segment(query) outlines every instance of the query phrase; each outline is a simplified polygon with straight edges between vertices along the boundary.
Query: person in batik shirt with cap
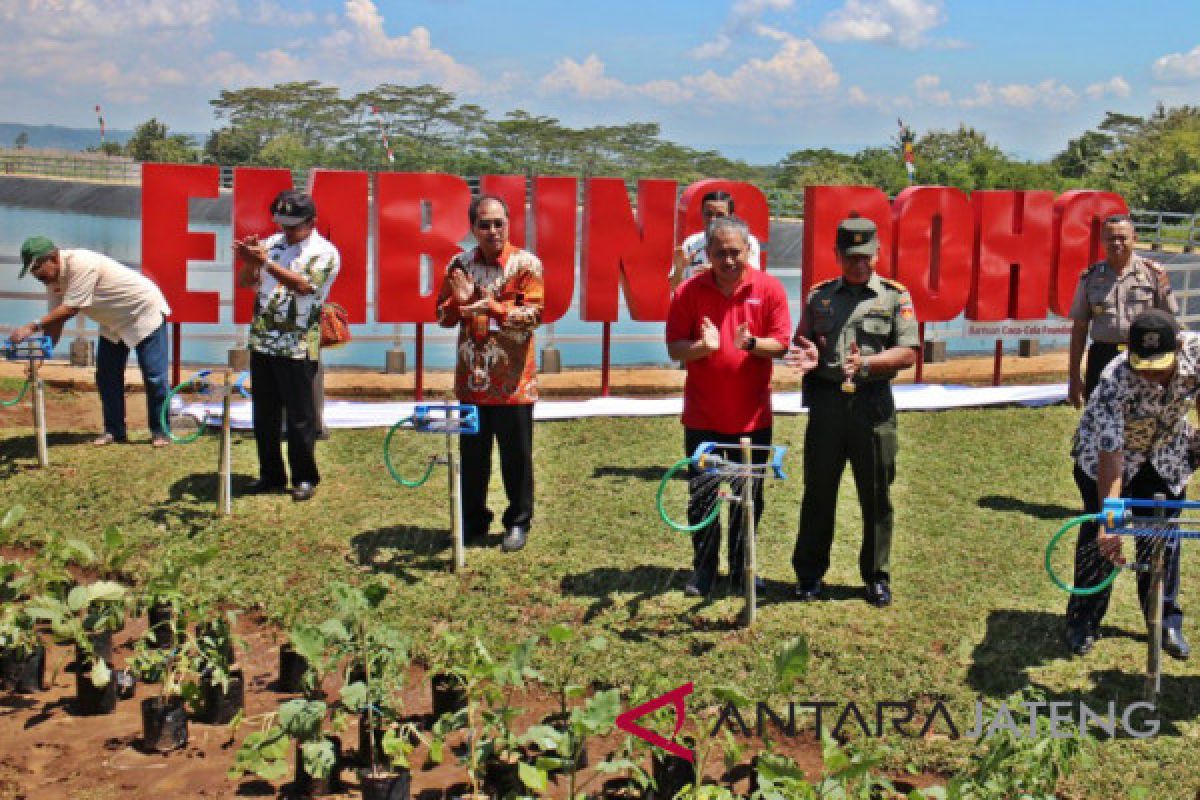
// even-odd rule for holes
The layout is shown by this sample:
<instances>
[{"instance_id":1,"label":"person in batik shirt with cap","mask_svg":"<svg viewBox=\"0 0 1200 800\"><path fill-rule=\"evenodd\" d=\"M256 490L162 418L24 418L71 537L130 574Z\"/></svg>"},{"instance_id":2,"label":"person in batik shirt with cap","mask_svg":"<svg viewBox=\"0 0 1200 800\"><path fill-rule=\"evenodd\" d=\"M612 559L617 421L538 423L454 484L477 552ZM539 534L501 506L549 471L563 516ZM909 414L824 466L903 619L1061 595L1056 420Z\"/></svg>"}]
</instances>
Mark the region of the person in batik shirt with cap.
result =
<instances>
[{"instance_id":1,"label":"person in batik shirt with cap","mask_svg":"<svg viewBox=\"0 0 1200 800\"><path fill-rule=\"evenodd\" d=\"M1173 314L1155 308L1140 315L1131 322L1127 352L1119 353L1104 370L1085 407L1073 441L1074 476L1086 514L1100 513L1105 498L1151 499L1160 494L1171 500L1182 500L1194 467L1193 444L1195 433L1186 416L1200 390L1200 335L1181 332ZM1165 537L1163 596L1163 650L1177 659L1187 659L1191 651L1182 633L1183 612L1177 601L1180 574L1179 539ZM1113 563L1124 563L1121 537L1101 530L1094 521L1082 524L1076 545L1075 586L1097 586L1111 570L1097 567L1097 551ZM1086 655L1094 645L1111 596L1109 587L1090 595L1072 594L1067 604L1066 643L1072 655ZM1144 612L1148 610L1151 575L1139 572L1138 590ZM1153 542L1147 537L1136 537L1137 560L1148 560ZM1139 509L1133 513L1151 514L1154 509ZM1179 516L1177 508L1168 512L1168 518Z\"/></svg>"}]
</instances>

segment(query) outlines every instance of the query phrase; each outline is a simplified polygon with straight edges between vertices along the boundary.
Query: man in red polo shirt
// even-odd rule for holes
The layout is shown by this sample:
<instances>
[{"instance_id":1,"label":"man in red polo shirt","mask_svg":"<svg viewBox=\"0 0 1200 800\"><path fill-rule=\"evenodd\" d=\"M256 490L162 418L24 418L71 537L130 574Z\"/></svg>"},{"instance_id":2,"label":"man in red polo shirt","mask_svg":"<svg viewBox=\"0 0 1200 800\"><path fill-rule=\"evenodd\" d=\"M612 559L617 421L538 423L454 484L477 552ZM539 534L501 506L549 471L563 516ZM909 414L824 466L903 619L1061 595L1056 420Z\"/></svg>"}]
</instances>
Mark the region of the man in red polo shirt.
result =
<instances>
[{"instance_id":1,"label":"man in red polo shirt","mask_svg":"<svg viewBox=\"0 0 1200 800\"><path fill-rule=\"evenodd\" d=\"M785 289L775 277L748 267L749 231L745 221L733 216L714 219L707 230L707 251L712 268L684 282L674 294L667 317L666 338L670 358L685 363L686 375L682 421L685 430L684 449L688 456L704 440L736 445L742 436L749 436L755 445L770 445L772 435L771 382L772 360L786 351L791 329ZM693 534L694 570L684 592L691 597L710 594L716 577L721 533L719 520ZM715 499L716 486L690 473L689 525L701 521ZM729 528L729 566L736 583L741 577L744 548L740 515L734 514ZM755 487L756 526L763 509L762 482Z\"/></svg>"}]
</instances>

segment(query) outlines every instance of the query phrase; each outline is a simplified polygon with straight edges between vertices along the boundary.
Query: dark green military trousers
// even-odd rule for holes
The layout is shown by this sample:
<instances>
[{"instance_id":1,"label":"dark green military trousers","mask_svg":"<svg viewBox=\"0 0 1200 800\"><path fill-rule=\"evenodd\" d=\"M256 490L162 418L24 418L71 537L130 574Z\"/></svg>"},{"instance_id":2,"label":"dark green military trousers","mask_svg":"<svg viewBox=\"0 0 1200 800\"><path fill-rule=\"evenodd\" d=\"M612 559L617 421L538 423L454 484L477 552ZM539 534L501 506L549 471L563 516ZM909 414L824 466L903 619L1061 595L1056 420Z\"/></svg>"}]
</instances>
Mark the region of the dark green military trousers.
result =
<instances>
[{"instance_id":1,"label":"dark green military trousers","mask_svg":"<svg viewBox=\"0 0 1200 800\"><path fill-rule=\"evenodd\" d=\"M897 428L894 402L889 381L877 381L858 385L855 393L844 393L839 385L808 374L804 380L804 399L809 411L804 448L804 489L797 540L793 555L793 568L801 584L822 579L829 566L839 485L846 462L850 463L859 498L863 523L863 537L859 560L860 573L865 584L889 580L890 553L893 529L893 512L889 488L894 479L897 448Z\"/></svg>"}]
</instances>

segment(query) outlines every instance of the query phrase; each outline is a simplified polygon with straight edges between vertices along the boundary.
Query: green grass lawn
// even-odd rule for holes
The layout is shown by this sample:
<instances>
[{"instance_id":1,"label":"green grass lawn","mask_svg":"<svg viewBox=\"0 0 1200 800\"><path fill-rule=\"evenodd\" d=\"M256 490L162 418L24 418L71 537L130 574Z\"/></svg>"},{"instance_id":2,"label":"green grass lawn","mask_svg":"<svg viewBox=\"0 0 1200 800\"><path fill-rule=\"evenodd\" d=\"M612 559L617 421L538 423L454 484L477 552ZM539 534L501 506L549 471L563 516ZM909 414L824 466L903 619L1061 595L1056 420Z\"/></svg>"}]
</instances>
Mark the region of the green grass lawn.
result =
<instances>
[{"instance_id":1,"label":"green grass lawn","mask_svg":"<svg viewBox=\"0 0 1200 800\"><path fill-rule=\"evenodd\" d=\"M1145 643L1131 577L1120 578L1104 637L1086 660L1066 660L1061 642L1065 596L1050 583L1040 564L1046 540L1079 506L1067 451L1077 412L1058 407L903 414L901 454L894 494L898 522L893 552L894 607L877 611L860 600L857 567L860 515L848 470L842 487L829 602L793 603L790 560L802 487L800 460L804 417L777 418L775 442L789 444L790 481L769 483L758 548L760 568L769 584L753 631L735 626L742 602L722 591L711 603L683 597L691 544L659 521L653 498L660 474L682 455L682 431L676 419L587 420L539 424L536 432L537 510L529 547L509 556L494 546L468 550L468 572L451 574L445 471L417 490L391 482L381 459L382 431L338 432L317 450L324 478L315 501L297 505L285 497L238 498L232 519L214 517L215 438L159 452L144 445L95 449L83 434L53 434L50 470L28 469L36 454L30 430L0 431L1 507L22 504L28 509L21 534L35 542L54 530L97 541L111 523L144 545L134 570L147 570L167 553L220 542L224 555L190 578L192 590L246 608L260 608L280 622L319 617L329 583L381 572L393 586L387 601L396 624L411 633L418 653L428 651L438 631L477 625L488 639L517 640L559 621L609 636L610 650L590 668L593 681L655 693L692 680L701 698L721 684L736 684L754 699L774 700L771 655L781 641L805 635L813 653L807 676L790 695L797 701L821 699L873 708L875 702L919 698L926 707L941 699L961 730L971 725L976 699L997 701L1030 684L1052 699L1081 700L1096 708L1140 700ZM1200 685L1195 666L1166 660L1161 701L1162 731L1154 740L1117 739L1097 743L1095 763L1066 777L1059 787L1066 796L1112 798L1146 786L1154 797L1194 797L1197 787L1195 761ZM939 737L870 743L893 767L954 773L964 766L976 743ZM239 436L234 445L235 491L256 476L253 439ZM1182 601L1195 614L1198 548L1185 546ZM503 509L498 473L492 489L497 512ZM1200 644L1192 616L1185 630Z\"/></svg>"}]
</instances>

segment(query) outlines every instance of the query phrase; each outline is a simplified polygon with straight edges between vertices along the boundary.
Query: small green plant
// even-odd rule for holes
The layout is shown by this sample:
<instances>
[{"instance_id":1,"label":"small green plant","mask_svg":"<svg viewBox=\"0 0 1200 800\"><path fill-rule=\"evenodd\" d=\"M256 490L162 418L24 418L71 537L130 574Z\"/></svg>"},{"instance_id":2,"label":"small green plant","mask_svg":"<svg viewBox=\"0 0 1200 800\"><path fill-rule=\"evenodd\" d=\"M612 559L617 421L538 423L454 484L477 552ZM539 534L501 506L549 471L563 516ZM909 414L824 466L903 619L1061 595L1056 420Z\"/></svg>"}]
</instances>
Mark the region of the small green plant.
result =
<instances>
[{"instance_id":1,"label":"small green plant","mask_svg":"<svg viewBox=\"0 0 1200 800\"><path fill-rule=\"evenodd\" d=\"M41 640L35 628L34 620L20 604L10 603L0 608L0 652L10 653L19 658L26 658L41 645Z\"/></svg>"},{"instance_id":2,"label":"small green plant","mask_svg":"<svg viewBox=\"0 0 1200 800\"><path fill-rule=\"evenodd\" d=\"M452 730L467 730L466 747L458 762L466 769L473 796L481 794L490 769L515 769L522 783L535 792L544 790L547 780L547 772L523 761L522 736L512 727L521 710L514 705L514 695L527 681L539 677L531 662L535 639L510 647L505 658L497 658L476 636L466 661L454 667L454 673L461 677L467 698L465 707L440 719L434 728L434 746L440 750L440 742L446 733Z\"/></svg>"},{"instance_id":3,"label":"small green plant","mask_svg":"<svg viewBox=\"0 0 1200 800\"><path fill-rule=\"evenodd\" d=\"M1057 735L1051 736L1049 717L1042 715L1037 718L1038 736L1016 736L1007 728L983 739L971 757L964 775L949 781L945 795L952 800L980 800L993 797L1016 797L1044 800L1055 797L1058 784L1078 766L1089 766L1093 760L1094 739L1087 735L1063 736L1061 726ZM1004 705L1011 713L1015 726L1029 732L1030 726L1025 703L1038 702L1045 703L1046 697L1036 690L1027 688L1004 699Z\"/></svg>"},{"instance_id":4,"label":"small green plant","mask_svg":"<svg viewBox=\"0 0 1200 800\"><path fill-rule=\"evenodd\" d=\"M131 540L115 525L109 525L102 533L102 545L97 562L101 577L114 580L122 580L125 576L125 568L130 559L139 549L137 543Z\"/></svg>"},{"instance_id":5,"label":"small green plant","mask_svg":"<svg viewBox=\"0 0 1200 800\"><path fill-rule=\"evenodd\" d=\"M561 770L568 776L568 797L573 798L601 773L614 774L633 766L632 762L624 763L619 760L609 760L606 767L582 785L577 787L579 765L590 737L606 735L611 732L620 709L620 692L614 689L602 691L585 700L582 706L571 707L571 701L583 698L588 690L581 680L584 669L603 655L607 649L607 640L601 635L582 641L573 629L555 624L545 632L550 643L540 664L539 672L543 683L552 690L559 704L559 710L550 724L534 726L526 732L523 741L536 746L544 755L538 757L532 767L542 775L536 775L528 768L529 777L543 789L550 770Z\"/></svg>"},{"instance_id":6,"label":"small green plant","mask_svg":"<svg viewBox=\"0 0 1200 800\"><path fill-rule=\"evenodd\" d=\"M278 781L288 774L289 740L298 747L304 771L314 779L323 780L330 777L337 765L337 751L328 734L332 728L339 731L344 725L344 718L337 716L331 721L327 718L330 710L323 701L299 698L282 703L277 712L264 715L262 728L248 735L235 755L235 763L228 776L235 780L251 773L267 781Z\"/></svg>"},{"instance_id":7,"label":"small green plant","mask_svg":"<svg viewBox=\"0 0 1200 800\"><path fill-rule=\"evenodd\" d=\"M229 610L222 613L214 613L208 620L197 625L195 632L196 665L198 672L202 672L208 682L227 692L237 660L237 651L246 649L244 640L234 632L236 627L237 610Z\"/></svg>"},{"instance_id":8,"label":"small green plant","mask_svg":"<svg viewBox=\"0 0 1200 800\"><path fill-rule=\"evenodd\" d=\"M56 639L61 642L75 644L84 665L91 665L90 679L95 687L101 688L107 685L111 676L110 666L96 656L91 636L101 632L115 630L119 624L127 591L125 587L112 581L100 581L87 585L73 587L64 600L52 595L42 595L29 601L26 612L31 618L48 622Z\"/></svg>"},{"instance_id":9,"label":"small green plant","mask_svg":"<svg viewBox=\"0 0 1200 800\"><path fill-rule=\"evenodd\" d=\"M143 588L141 595L141 604L143 608L169 606L177 613L184 607L187 596L182 586L184 577L190 574L211 562L219 553L219 547L214 545L207 548L190 552L184 555L168 554L160 559L157 569L153 572Z\"/></svg>"}]
</instances>

